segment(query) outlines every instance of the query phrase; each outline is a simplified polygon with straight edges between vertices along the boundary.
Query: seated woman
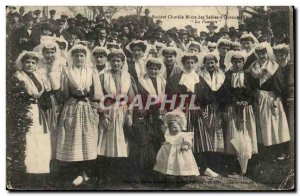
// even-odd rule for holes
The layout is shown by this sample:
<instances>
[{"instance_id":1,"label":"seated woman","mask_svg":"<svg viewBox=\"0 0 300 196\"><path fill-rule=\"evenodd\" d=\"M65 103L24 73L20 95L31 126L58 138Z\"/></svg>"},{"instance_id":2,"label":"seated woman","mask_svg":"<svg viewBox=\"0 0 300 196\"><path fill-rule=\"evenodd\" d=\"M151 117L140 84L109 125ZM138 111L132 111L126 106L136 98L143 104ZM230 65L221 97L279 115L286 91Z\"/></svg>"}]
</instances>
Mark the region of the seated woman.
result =
<instances>
[{"instance_id":1,"label":"seated woman","mask_svg":"<svg viewBox=\"0 0 300 196\"><path fill-rule=\"evenodd\" d=\"M39 179L36 174L46 174L50 173L50 162L52 153L51 140L51 135L44 112L41 110L39 100L45 89L44 88L43 81L36 69L39 59L38 53L33 52L29 52L27 51L20 54L16 62L18 69L16 73L16 77L24 84L25 90L28 95L28 100L27 100L30 104L27 115L32 121L26 134L26 138L24 138L26 142L25 155L25 166L27 174L35 174L28 176L27 182L30 187L37 188L36 186L40 186L44 183L46 179Z\"/></svg>"}]
</instances>

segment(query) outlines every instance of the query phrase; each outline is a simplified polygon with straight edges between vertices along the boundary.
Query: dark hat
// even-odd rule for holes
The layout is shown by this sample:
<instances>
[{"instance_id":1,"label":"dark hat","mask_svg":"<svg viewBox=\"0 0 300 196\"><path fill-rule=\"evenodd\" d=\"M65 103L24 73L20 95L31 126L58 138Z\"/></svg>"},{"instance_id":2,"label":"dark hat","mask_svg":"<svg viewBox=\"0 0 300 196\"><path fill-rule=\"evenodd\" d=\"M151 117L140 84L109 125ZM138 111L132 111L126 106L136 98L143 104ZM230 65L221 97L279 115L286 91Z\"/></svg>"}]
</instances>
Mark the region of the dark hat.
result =
<instances>
[{"instance_id":1,"label":"dark hat","mask_svg":"<svg viewBox=\"0 0 300 196\"><path fill-rule=\"evenodd\" d=\"M235 27L231 26L230 28L229 26L229 33L231 31L235 31L236 30Z\"/></svg>"},{"instance_id":2,"label":"dark hat","mask_svg":"<svg viewBox=\"0 0 300 196\"><path fill-rule=\"evenodd\" d=\"M156 23L162 23L162 21L161 20L157 20Z\"/></svg>"},{"instance_id":3,"label":"dark hat","mask_svg":"<svg viewBox=\"0 0 300 196\"><path fill-rule=\"evenodd\" d=\"M191 28L191 32L197 32L197 28Z\"/></svg>"},{"instance_id":4,"label":"dark hat","mask_svg":"<svg viewBox=\"0 0 300 196\"><path fill-rule=\"evenodd\" d=\"M55 28L52 24L48 23L43 23L40 25L40 29L43 30L49 30L54 31Z\"/></svg>"},{"instance_id":5,"label":"dark hat","mask_svg":"<svg viewBox=\"0 0 300 196\"><path fill-rule=\"evenodd\" d=\"M67 21L69 24L74 23L76 23L76 19L74 18L68 18Z\"/></svg>"},{"instance_id":6,"label":"dark hat","mask_svg":"<svg viewBox=\"0 0 300 196\"><path fill-rule=\"evenodd\" d=\"M14 6L8 6L9 10L11 8L15 10L16 10L16 7Z\"/></svg>"},{"instance_id":7,"label":"dark hat","mask_svg":"<svg viewBox=\"0 0 300 196\"><path fill-rule=\"evenodd\" d=\"M246 25L247 24L239 24L238 30L249 30Z\"/></svg>"},{"instance_id":8,"label":"dark hat","mask_svg":"<svg viewBox=\"0 0 300 196\"><path fill-rule=\"evenodd\" d=\"M150 13L150 10L149 9L145 9L145 13Z\"/></svg>"},{"instance_id":9,"label":"dark hat","mask_svg":"<svg viewBox=\"0 0 300 196\"><path fill-rule=\"evenodd\" d=\"M204 35L207 36L209 34L207 32L203 31L202 32L201 30L200 35Z\"/></svg>"},{"instance_id":10,"label":"dark hat","mask_svg":"<svg viewBox=\"0 0 300 196\"><path fill-rule=\"evenodd\" d=\"M48 12L52 15L56 13L56 10L51 10Z\"/></svg>"},{"instance_id":11,"label":"dark hat","mask_svg":"<svg viewBox=\"0 0 300 196\"><path fill-rule=\"evenodd\" d=\"M80 13L76 15L75 18L79 19L84 17L82 15L82 13L81 15Z\"/></svg>"},{"instance_id":12,"label":"dark hat","mask_svg":"<svg viewBox=\"0 0 300 196\"><path fill-rule=\"evenodd\" d=\"M32 14L28 13L23 16L23 20L26 22L30 21L34 21L33 20Z\"/></svg>"},{"instance_id":13,"label":"dark hat","mask_svg":"<svg viewBox=\"0 0 300 196\"><path fill-rule=\"evenodd\" d=\"M177 29L173 28L169 30L166 32L166 35L176 36L177 37L178 36L177 31Z\"/></svg>"},{"instance_id":14,"label":"dark hat","mask_svg":"<svg viewBox=\"0 0 300 196\"><path fill-rule=\"evenodd\" d=\"M186 29L179 29L178 34L185 35L189 34L188 33Z\"/></svg>"},{"instance_id":15,"label":"dark hat","mask_svg":"<svg viewBox=\"0 0 300 196\"><path fill-rule=\"evenodd\" d=\"M11 15L11 17L16 17L20 18L20 14L17 12L13 12Z\"/></svg>"},{"instance_id":16,"label":"dark hat","mask_svg":"<svg viewBox=\"0 0 300 196\"><path fill-rule=\"evenodd\" d=\"M234 30L229 31L229 35L230 37L237 36L241 36L242 33L236 29Z\"/></svg>"},{"instance_id":17,"label":"dark hat","mask_svg":"<svg viewBox=\"0 0 300 196\"><path fill-rule=\"evenodd\" d=\"M139 47L144 51L146 50L147 46L143 41L135 41L137 42L133 42L129 44L130 51L131 49L132 51L134 47L138 46Z\"/></svg>"},{"instance_id":18,"label":"dark hat","mask_svg":"<svg viewBox=\"0 0 300 196\"><path fill-rule=\"evenodd\" d=\"M56 20L57 24L65 24L66 22L66 20L64 19L58 19Z\"/></svg>"},{"instance_id":19,"label":"dark hat","mask_svg":"<svg viewBox=\"0 0 300 196\"><path fill-rule=\"evenodd\" d=\"M209 28L212 28L217 29L218 27L214 24L213 20L211 23L210 21L210 24L205 27Z\"/></svg>"},{"instance_id":20,"label":"dark hat","mask_svg":"<svg viewBox=\"0 0 300 196\"><path fill-rule=\"evenodd\" d=\"M220 27L219 33L229 33L229 31L227 27L222 27L221 29Z\"/></svg>"},{"instance_id":21,"label":"dark hat","mask_svg":"<svg viewBox=\"0 0 300 196\"><path fill-rule=\"evenodd\" d=\"M68 18L68 16L66 15L61 15L61 19L67 20Z\"/></svg>"},{"instance_id":22,"label":"dark hat","mask_svg":"<svg viewBox=\"0 0 300 196\"><path fill-rule=\"evenodd\" d=\"M34 14L41 14L41 10L36 10L35 9Z\"/></svg>"},{"instance_id":23,"label":"dark hat","mask_svg":"<svg viewBox=\"0 0 300 196\"><path fill-rule=\"evenodd\" d=\"M190 29L194 28L190 25L185 26L186 29Z\"/></svg>"}]
</instances>

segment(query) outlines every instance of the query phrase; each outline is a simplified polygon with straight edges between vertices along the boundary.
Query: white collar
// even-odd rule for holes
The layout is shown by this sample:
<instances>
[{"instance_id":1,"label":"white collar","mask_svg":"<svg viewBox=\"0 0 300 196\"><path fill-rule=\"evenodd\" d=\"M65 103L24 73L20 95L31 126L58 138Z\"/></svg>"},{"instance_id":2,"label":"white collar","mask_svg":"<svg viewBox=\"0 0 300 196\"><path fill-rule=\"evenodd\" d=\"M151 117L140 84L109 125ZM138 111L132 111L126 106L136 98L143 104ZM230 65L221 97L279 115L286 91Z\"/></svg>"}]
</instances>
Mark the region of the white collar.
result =
<instances>
[{"instance_id":1,"label":"white collar","mask_svg":"<svg viewBox=\"0 0 300 196\"><path fill-rule=\"evenodd\" d=\"M224 72L220 69L216 69L213 73L212 78L209 72L208 72L205 67L199 74L205 81L211 89L213 91L217 91L223 84L225 80L225 76Z\"/></svg>"}]
</instances>

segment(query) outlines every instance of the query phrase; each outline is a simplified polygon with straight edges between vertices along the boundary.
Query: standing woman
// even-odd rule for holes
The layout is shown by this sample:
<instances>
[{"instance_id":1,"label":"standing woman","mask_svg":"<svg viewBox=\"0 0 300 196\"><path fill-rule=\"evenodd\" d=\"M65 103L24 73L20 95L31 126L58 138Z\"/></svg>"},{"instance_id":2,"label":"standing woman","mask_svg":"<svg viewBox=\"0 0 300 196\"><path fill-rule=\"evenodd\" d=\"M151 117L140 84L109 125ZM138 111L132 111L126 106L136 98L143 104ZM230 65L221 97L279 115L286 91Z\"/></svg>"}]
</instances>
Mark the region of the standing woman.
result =
<instances>
[{"instance_id":1,"label":"standing woman","mask_svg":"<svg viewBox=\"0 0 300 196\"><path fill-rule=\"evenodd\" d=\"M203 156L203 152L213 151L210 135L208 133L207 127L205 123L203 114L202 109L198 110L189 109L189 105L191 101L193 95L195 95L195 87L199 82L199 75L195 72L197 67L198 62L198 58L196 54L187 53L182 56L183 69L181 73L175 74L168 79L166 90L166 94L170 96L173 95L177 95L177 102L176 106L185 107L187 120L187 132L193 132L194 136L193 143L193 152L195 156L197 163L200 167L203 174L212 177L216 177L219 175L208 168ZM184 104L180 106L181 102L180 95L189 95L185 100Z\"/></svg>"},{"instance_id":2,"label":"standing woman","mask_svg":"<svg viewBox=\"0 0 300 196\"><path fill-rule=\"evenodd\" d=\"M162 117L162 112L160 109L160 104L165 94L166 82L161 74L163 69L163 62L156 58L150 58L146 64L147 72L143 77L139 78L137 86L138 91L138 95L141 95L143 103L143 110L136 109L133 113L133 121L135 122L132 128L132 141L131 146L133 147L131 151L131 155L137 164L140 174L139 174L142 181L152 180L152 172L156 159L156 155L159 149L164 138L161 128L163 124ZM148 108L146 108L147 104L147 99L149 102L152 98L152 100L156 99L158 100L156 104L152 105Z\"/></svg>"},{"instance_id":3,"label":"standing woman","mask_svg":"<svg viewBox=\"0 0 300 196\"><path fill-rule=\"evenodd\" d=\"M87 172L89 165L89 161L96 159L97 155L98 123L98 115L93 109L93 102L99 101L102 95L98 72L92 68L89 51L84 45L75 45L70 50L68 56L68 65L64 67L64 83L63 88L65 96L67 100L60 115L59 127L57 143L57 149L56 158L61 161L72 163L78 170L77 177L73 180L73 184L77 186L89 179Z\"/></svg>"},{"instance_id":4,"label":"standing woman","mask_svg":"<svg viewBox=\"0 0 300 196\"><path fill-rule=\"evenodd\" d=\"M109 50L103 47L100 47L96 46L92 51L92 62L94 66L97 70L99 73L99 75L104 73L106 71L110 69L110 65L107 61L108 54L111 52Z\"/></svg>"},{"instance_id":5,"label":"standing woman","mask_svg":"<svg viewBox=\"0 0 300 196\"><path fill-rule=\"evenodd\" d=\"M41 98L41 106L45 114L49 128L50 128L52 141L53 151L52 159L55 159L56 151L56 143L58 131L58 117L61 111L64 100L62 96L62 78L63 66L65 66L65 60L61 58L59 46L52 40L42 40L40 45L38 46L39 50L41 57L37 66L37 72L41 75L44 85L45 90Z\"/></svg>"},{"instance_id":6,"label":"standing woman","mask_svg":"<svg viewBox=\"0 0 300 196\"><path fill-rule=\"evenodd\" d=\"M126 96L130 100L134 95L135 84L129 73L123 70L123 67L126 61L126 57L122 50L114 49L108 56L108 60L112 68L100 76L100 80L104 95L110 95L104 100L104 106L109 108L102 113L108 115L110 122L108 126L100 131L98 142L98 155L103 158L107 165L107 182L114 182L122 180L122 175L124 171L124 166L127 162L127 158L129 154L128 145L128 139L124 129L126 124L130 128L132 124L132 112L128 110Z\"/></svg>"},{"instance_id":7,"label":"standing woman","mask_svg":"<svg viewBox=\"0 0 300 196\"><path fill-rule=\"evenodd\" d=\"M197 84L195 90L200 102L200 106L204 111L204 116L205 122L208 128L207 129L209 133L212 144L212 152L224 152L224 147L223 124L223 117L225 105L226 91L224 84L225 80L225 75L223 71L219 68L218 63L217 54L209 53L204 56L203 64L204 62L204 69L199 72L200 78L199 84ZM214 153L212 157L209 157L209 161L213 162L215 157L216 159L221 157ZM212 164L220 166L217 161Z\"/></svg>"},{"instance_id":8,"label":"standing woman","mask_svg":"<svg viewBox=\"0 0 300 196\"><path fill-rule=\"evenodd\" d=\"M36 71L36 67L39 60L38 53L26 51L20 54L16 62L19 69L16 73L16 77L24 84L26 91L28 95L28 99L31 104L27 115L31 118L32 122L26 135L25 164L27 174L46 174L50 173L50 163L52 150L51 145L51 137L46 118L43 111L41 110L40 105L38 100L44 91L44 88L42 80L40 76ZM36 186L41 182L34 176L33 178L29 178L28 182L31 187Z\"/></svg>"},{"instance_id":9,"label":"standing woman","mask_svg":"<svg viewBox=\"0 0 300 196\"><path fill-rule=\"evenodd\" d=\"M256 125L255 118L252 107L254 99L254 86L252 82L250 73L244 71L243 67L245 60L245 53L241 51L233 51L228 58L231 62L232 66L229 71L226 72L226 77L225 84L228 91L227 98L227 104L225 108L225 115L224 119L225 129L225 152L229 155L227 160L231 161L230 165L232 166L237 163L236 156L236 151L234 147L231 143L231 141L235 136L236 133L240 131L245 131L249 136L251 140L252 154L257 154L258 152L256 130ZM232 172L236 172L236 168L231 168L235 170ZM245 128L243 123L245 120Z\"/></svg>"},{"instance_id":10,"label":"standing woman","mask_svg":"<svg viewBox=\"0 0 300 196\"><path fill-rule=\"evenodd\" d=\"M271 47L268 43L264 42L265 43L260 43L258 47L256 47L255 52L258 60L253 63L250 68L253 77L256 78L257 84L256 88L258 93L258 114L260 129L258 133L258 141L263 143L264 146L273 146L273 152L277 152L281 153L278 159L283 159L287 156L289 152L288 147L288 141L290 141L290 136L289 129L285 112L283 108L282 99L286 97L287 92L282 67L277 64L274 60L273 52Z\"/></svg>"},{"instance_id":11,"label":"standing woman","mask_svg":"<svg viewBox=\"0 0 300 196\"><path fill-rule=\"evenodd\" d=\"M128 71L135 81L137 84L138 78L139 78L144 76L146 72L146 60L148 51L147 46L148 45L143 42L145 41L138 40L133 42L132 42L127 45L126 49L131 53L132 57L128 62Z\"/></svg>"}]
</instances>

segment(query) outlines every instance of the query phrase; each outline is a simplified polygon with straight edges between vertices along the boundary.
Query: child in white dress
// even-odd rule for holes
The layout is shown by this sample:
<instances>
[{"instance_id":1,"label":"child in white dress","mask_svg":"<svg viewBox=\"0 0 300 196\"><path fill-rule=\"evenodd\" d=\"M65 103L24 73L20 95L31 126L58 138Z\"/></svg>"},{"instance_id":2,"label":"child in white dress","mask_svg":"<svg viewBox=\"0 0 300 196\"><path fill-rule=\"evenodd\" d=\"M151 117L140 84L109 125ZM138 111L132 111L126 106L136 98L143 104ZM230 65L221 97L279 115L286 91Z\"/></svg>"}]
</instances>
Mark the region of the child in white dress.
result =
<instances>
[{"instance_id":1,"label":"child in white dress","mask_svg":"<svg viewBox=\"0 0 300 196\"><path fill-rule=\"evenodd\" d=\"M154 170L159 172L163 174L175 176L199 176L199 171L191 149L192 145L193 136L193 132L181 132L185 130L187 124L186 120L185 115L182 111L178 110L174 110L174 111L166 113L164 121L168 128L165 134L165 141L162 145L157 155L156 159L156 163L154 167Z\"/></svg>"}]
</instances>

